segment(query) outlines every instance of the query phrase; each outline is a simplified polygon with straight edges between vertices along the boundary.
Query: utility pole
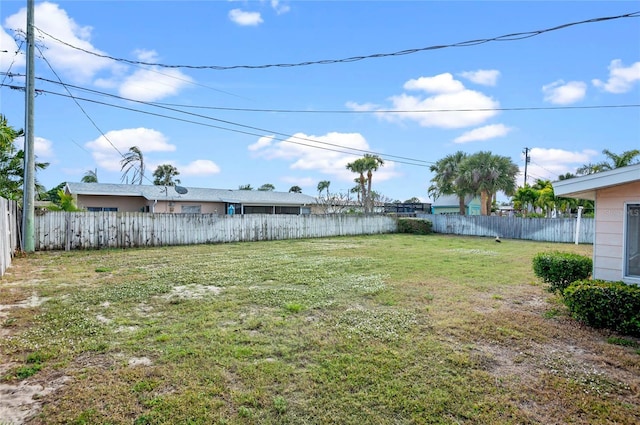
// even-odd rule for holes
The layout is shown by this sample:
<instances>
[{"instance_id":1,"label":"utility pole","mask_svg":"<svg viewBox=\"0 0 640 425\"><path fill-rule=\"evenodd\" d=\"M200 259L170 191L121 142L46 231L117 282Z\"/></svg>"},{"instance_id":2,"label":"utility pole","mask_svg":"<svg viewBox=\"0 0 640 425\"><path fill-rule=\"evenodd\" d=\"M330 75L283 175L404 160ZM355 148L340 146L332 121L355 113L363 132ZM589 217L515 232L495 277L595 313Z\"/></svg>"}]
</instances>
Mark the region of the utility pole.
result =
<instances>
[{"instance_id":1,"label":"utility pole","mask_svg":"<svg viewBox=\"0 0 640 425\"><path fill-rule=\"evenodd\" d=\"M527 147L524 148L525 159L524 178L524 186L526 186L527 182L527 167L530 162L531 158L530 159L529 153L530 149Z\"/></svg>"},{"instance_id":2,"label":"utility pole","mask_svg":"<svg viewBox=\"0 0 640 425\"><path fill-rule=\"evenodd\" d=\"M34 50L35 46L34 39L34 0L27 0L27 48L25 104L24 158L23 197L22 226L22 248L24 252L31 252L35 251L34 232L35 169L34 140L34 103L35 95Z\"/></svg>"}]
</instances>

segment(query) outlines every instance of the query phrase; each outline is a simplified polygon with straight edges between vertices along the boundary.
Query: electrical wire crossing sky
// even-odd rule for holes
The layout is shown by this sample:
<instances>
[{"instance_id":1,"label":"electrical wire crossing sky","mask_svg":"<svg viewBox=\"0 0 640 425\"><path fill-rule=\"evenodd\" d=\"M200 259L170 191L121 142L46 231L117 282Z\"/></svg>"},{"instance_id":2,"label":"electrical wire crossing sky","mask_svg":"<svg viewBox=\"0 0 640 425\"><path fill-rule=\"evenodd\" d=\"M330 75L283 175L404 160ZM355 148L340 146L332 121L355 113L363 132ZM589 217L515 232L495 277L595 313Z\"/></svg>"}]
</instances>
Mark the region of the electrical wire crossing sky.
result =
<instances>
[{"instance_id":1,"label":"electrical wire crossing sky","mask_svg":"<svg viewBox=\"0 0 640 425\"><path fill-rule=\"evenodd\" d=\"M52 164L36 177L48 190L65 181L79 181L86 172L95 170L101 183L118 183L122 180L122 156L134 145L143 153L150 185L152 170L163 163L176 166L184 186L236 189L240 186L271 184L280 192L299 185L305 194L316 195L319 181L330 181L331 192L348 192L356 183L346 165L367 153L380 156L386 162L373 176L373 190L392 200L427 199L431 164L451 153L487 151L509 157L522 168L518 184L524 183L525 147L529 148L528 179L555 179L584 165L604 160L602 149L619 153L640 147L640 13L628 2L214 2L186 1L108 2L42 1L35 7L36 67L35 134L37 159ZM1 9L0 69L1 111L15 129L24 127L25 24L27 11L23 1L7 1Z\"/></svg>"}]
</instances>

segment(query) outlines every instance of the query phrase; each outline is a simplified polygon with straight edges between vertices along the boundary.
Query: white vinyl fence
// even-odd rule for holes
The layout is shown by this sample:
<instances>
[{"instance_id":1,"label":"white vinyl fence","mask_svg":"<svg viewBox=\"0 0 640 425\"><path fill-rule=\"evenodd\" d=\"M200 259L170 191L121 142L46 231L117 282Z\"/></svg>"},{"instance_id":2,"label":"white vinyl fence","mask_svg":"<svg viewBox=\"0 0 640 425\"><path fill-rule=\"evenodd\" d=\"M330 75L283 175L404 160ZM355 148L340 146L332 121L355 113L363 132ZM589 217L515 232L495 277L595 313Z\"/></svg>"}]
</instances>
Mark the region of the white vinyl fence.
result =
<instances>
[{"instance_id":1,"label":"white vinyl fence","mask_svg":"<svg viewBox=\"0 0 640 425\"><path fill-rule=\"evenodd\" d=\"M6 270L11 264L12 259L19 246L19 224L20 210L17 203L0 197L0 211L2 211L2 217L0 217L0 276L2 276Z\"/></svg>"},{"instance_id":2,"label":"white vinyl fence","mask_svg":"<svg viewBox=\"0 0 640 425\"><path fill-rule=\"evenodd\" d=\"M498 236L502 239L522 239L526 240L575 243L575 237L577 218L558 218L554 219L488 216L466 216L441 214L439 215L420 215L419 218L423 218L431 221L433 225L433 231L437 233L494 237ZM581 218L578 242L590 244L594 242L595 222L594 218Z\"/></svg>"},{"instance_id":3,"label":"white vinyl fence","mask_svg":"<svg viewBox=\"0 0 640 425\"><path fill-rule=\"evenodd\" d=\"M129 212L49 212L35 217L35 250L62 250L139 247L272 240L310 238L335 236L391 233L397 231L396 219L386 216L314 215L276 215L256 214L242 215L137 213Z\"/></svg>"}]
</instances>

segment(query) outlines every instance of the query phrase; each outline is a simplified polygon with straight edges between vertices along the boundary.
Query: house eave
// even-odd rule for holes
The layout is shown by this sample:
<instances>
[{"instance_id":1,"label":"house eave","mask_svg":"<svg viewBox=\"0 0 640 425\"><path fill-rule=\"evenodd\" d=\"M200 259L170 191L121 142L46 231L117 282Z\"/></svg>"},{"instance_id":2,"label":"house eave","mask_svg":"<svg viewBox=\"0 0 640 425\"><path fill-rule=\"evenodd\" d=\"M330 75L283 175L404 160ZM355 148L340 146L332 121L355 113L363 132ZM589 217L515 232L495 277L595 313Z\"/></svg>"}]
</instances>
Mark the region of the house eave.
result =
<instances>
[{"instance_id":1,"label":"house eave","mask_svg":"<svg viewBox=\"0 0 640 425\"><path fill-rule=\"evenodd\" d=\"M640 164L633 165L602 172L555 182L553 184L554 194L559 197L577 198L582 199L595 200L597 190L637 181L640 181Z\"/></svg>"}]
</instances>

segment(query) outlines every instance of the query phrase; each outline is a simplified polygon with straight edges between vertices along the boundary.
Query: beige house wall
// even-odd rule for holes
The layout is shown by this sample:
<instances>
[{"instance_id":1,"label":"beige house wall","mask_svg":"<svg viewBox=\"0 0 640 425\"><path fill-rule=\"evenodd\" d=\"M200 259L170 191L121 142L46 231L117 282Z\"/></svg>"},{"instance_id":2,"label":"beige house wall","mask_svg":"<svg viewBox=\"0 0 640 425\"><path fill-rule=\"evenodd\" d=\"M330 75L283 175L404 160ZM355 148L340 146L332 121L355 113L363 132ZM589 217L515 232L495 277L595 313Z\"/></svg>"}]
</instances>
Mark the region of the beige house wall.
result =
<instances>
[{"instance_id":1,"label":"beige house wall","mask_svg":"<svg viewBox=\"0 0 640 425\"><path fill-rule=\"evenodd\" d=\"M158 201L153 207L153 203L151 203L150 210L156 213L182 213L183 207L195 207L200 206L200 213L205 214L217 214L222 215L226 214L225 207L225 203L201 202L190 202L168 201Z\"/></svg>"},{"instance_id":2,"label":"beige house wall","mask_svg":"<svg viewBox=\"0 0 640 425\"><path fill-rule=\"evenodd\" d=\"M595 229L594 260L593 278L614 281L622 280L624 272L624 254L623 250L625 237L624 232L625 203L640 203L640 181L598 190L596 196Z\"/></svg>"},{"instance_id":3,"label":"beige house wall","mask_svg":"<svg viewBox=\"0 0 640 425\"><path fill-rule=\"evenodd\" d=\"M77 195L77 206L81 208L87 208L91 207L98 208L117 208L117 212L138 212L143 211L145 206L147 206L147 201L141 197L123 197L96 195Z\"/></svg>"},{"instance_id":4,"label":"beige house wall","mask_svg":"<svg viewBox=\"0 0 640 425\"><path fill-rule=\"evenodd\" d=\"M87 208L91 207L98 208L117 208L117 212L145 212L148 205L148 212L163 213L182 213L183 206L190 207L200 206L200 213L205 214L218 214L222 215L226 213L225 208L225 203L221 202L187 202L158 200L157 202L140 197L111 196L93 195L77 195L77 205L81 208Z\"/></svg>"}]
</instances>

